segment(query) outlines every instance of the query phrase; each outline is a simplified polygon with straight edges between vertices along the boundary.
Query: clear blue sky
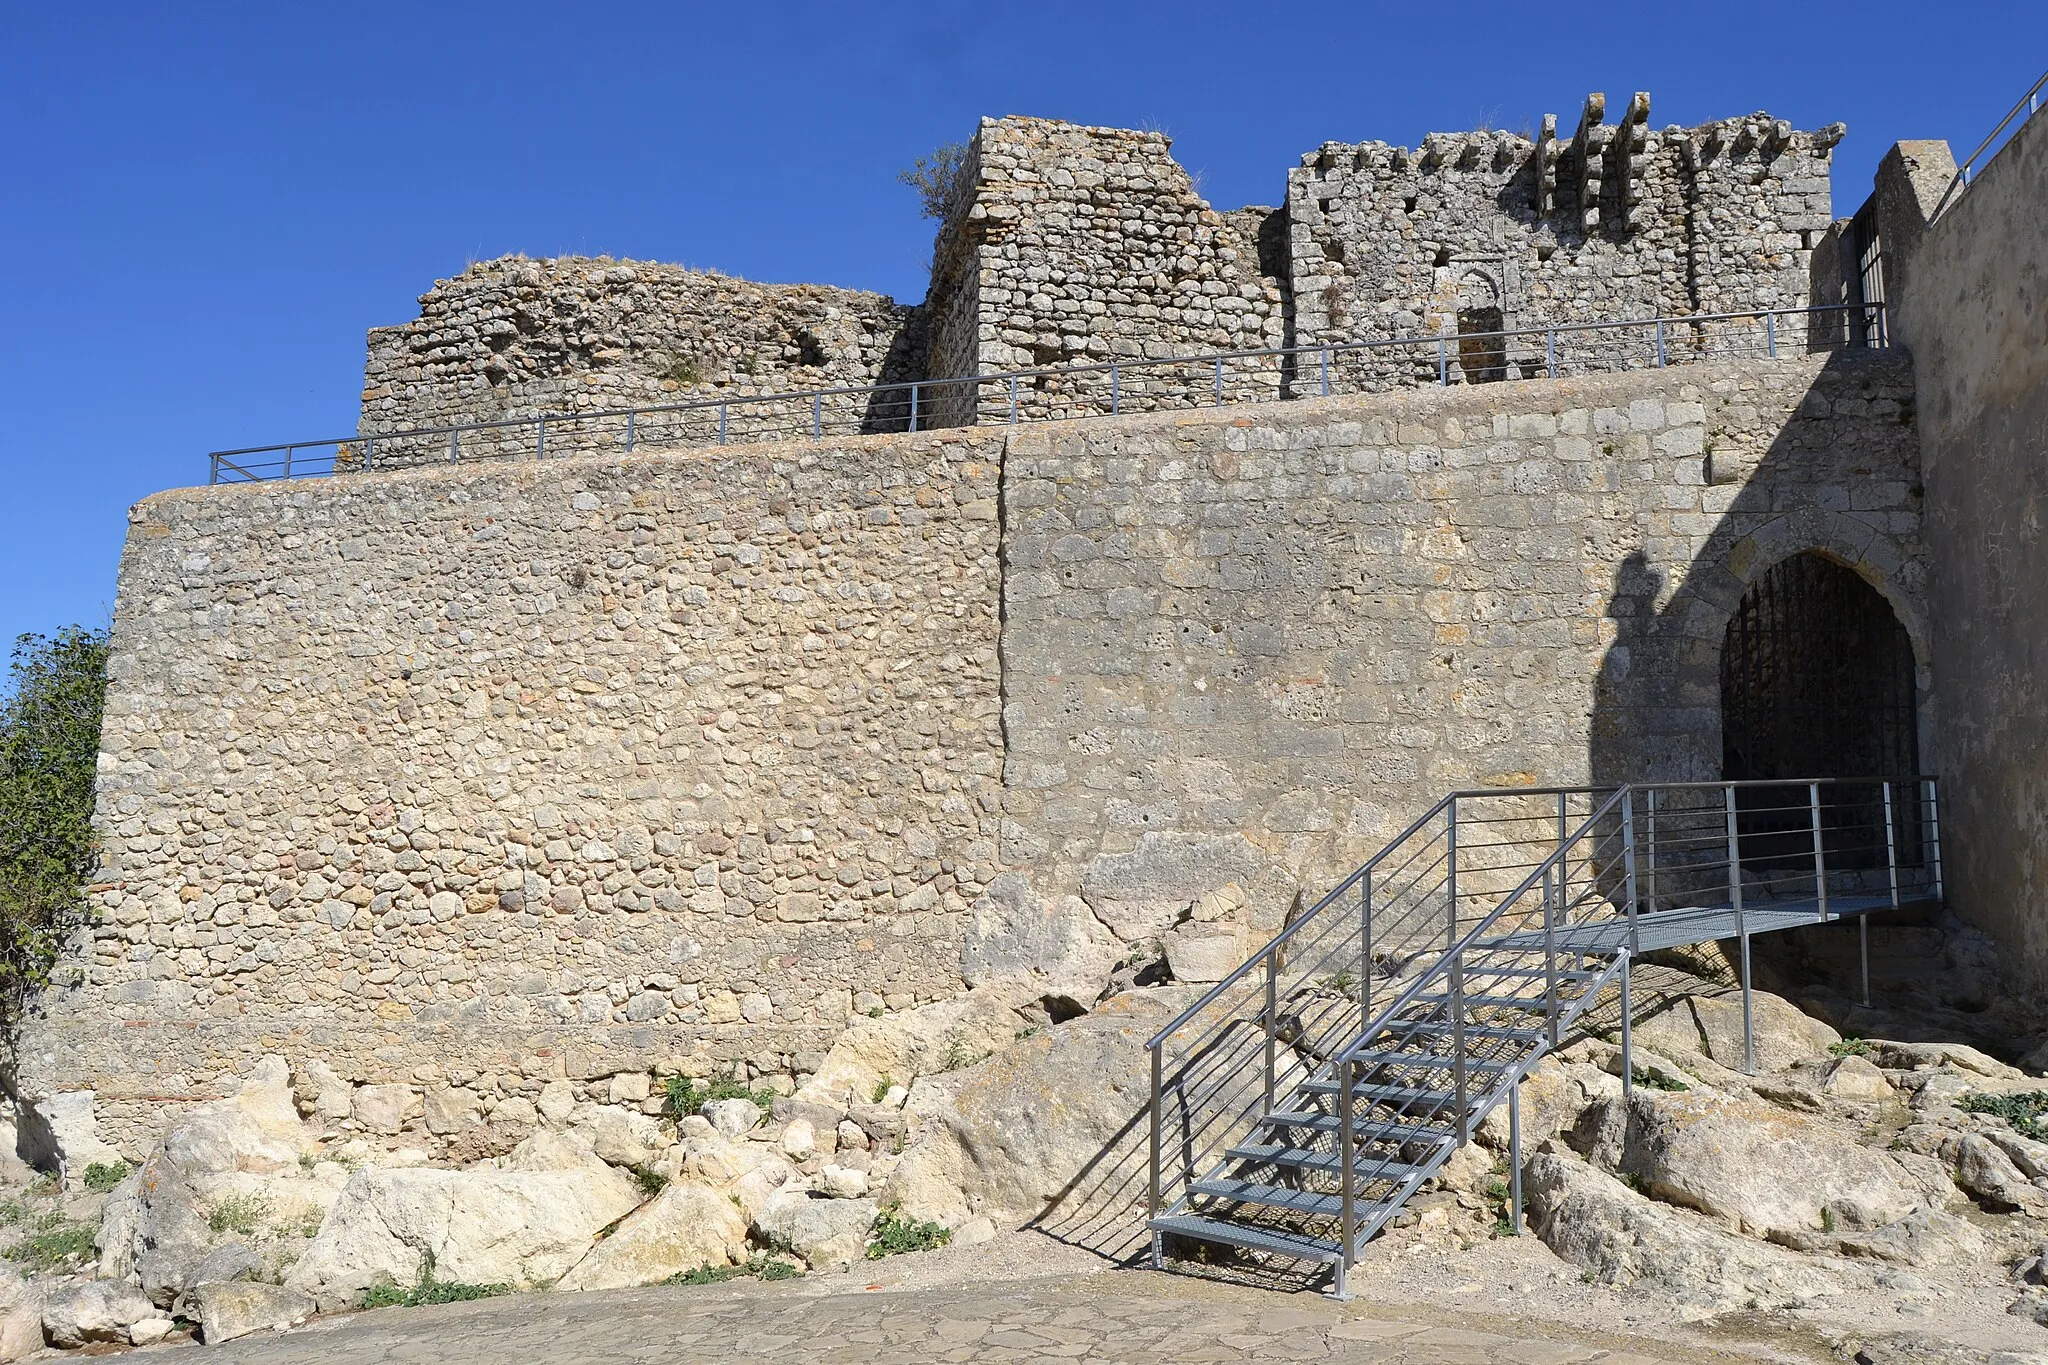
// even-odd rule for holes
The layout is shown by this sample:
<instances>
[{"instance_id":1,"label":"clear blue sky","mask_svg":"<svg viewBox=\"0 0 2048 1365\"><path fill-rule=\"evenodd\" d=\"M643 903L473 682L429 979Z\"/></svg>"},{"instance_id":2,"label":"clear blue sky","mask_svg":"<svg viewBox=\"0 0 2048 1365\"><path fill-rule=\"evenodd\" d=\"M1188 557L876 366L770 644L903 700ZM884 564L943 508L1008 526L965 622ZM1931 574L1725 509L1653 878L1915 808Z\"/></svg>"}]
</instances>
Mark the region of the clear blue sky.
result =
<instances>
[{"instance_id":1,"label":"clear blue sky","mask_svg":"<svg viewBox=\"0 0 2048 1365\"><path fill-rule=\"evenodd\" d=\"M930 231L894 172L941 141L966 139L980 114L1024 113L1098 124L1162 127L1218 207L1277 202L1287 166L1326 139L1418 141L1427 130L1572 120L1586 91L1649 90L1657 126L1766 110L1807 128L1842 119L1851 131L1836 155L1836 212L1853 211L1890 142L1919 136L1973 146L2048 62L2048 4L1532 4L980 3L325 3L11 4L0 9L0 126L6 178L0 214L0 457L0 636L108 617L128 505L153 490L204 481L206 450L352 431L367 327L408 320L422 291L472 261L506 253L600 253L687 263L768 281L819 281L921 298Z\"/></svg>"}]
</instances>

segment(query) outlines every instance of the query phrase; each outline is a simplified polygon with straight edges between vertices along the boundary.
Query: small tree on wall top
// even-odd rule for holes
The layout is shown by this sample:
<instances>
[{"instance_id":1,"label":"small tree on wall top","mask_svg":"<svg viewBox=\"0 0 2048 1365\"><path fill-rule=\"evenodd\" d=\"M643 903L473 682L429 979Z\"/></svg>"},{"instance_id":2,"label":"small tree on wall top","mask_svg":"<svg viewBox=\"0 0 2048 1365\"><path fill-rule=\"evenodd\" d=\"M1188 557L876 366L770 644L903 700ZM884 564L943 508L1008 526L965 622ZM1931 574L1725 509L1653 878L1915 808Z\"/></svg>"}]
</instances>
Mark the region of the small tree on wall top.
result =
<instances>
[{"instance_id":1,"label":"small tree on wall top","mask_svg":"<svg viewBox=\"0 0 2048 1365\"><path fill-rule=\"evenodd\" d=\"M943 220L948 202L969 150L963 143L944 142L928 154L917 157L911 166L898 172L898 181L916 190L919 196L922 217Z\"/></svg>"},{"instance_id":2,"label":"small tree on wall top","mask_svg":"<svg viewBox=\"0 0 2048 1365\"><path fill-rule=\"evenodd\" d=\"M0 696L0 1006L12 1017L27 994L45 985L64 937L87 918L82 888L93 869L96 849L91 820L109 647L108 632L73 626L49 636L25 634L16 640L6 692Z\"/></svg>"}]
</instances>

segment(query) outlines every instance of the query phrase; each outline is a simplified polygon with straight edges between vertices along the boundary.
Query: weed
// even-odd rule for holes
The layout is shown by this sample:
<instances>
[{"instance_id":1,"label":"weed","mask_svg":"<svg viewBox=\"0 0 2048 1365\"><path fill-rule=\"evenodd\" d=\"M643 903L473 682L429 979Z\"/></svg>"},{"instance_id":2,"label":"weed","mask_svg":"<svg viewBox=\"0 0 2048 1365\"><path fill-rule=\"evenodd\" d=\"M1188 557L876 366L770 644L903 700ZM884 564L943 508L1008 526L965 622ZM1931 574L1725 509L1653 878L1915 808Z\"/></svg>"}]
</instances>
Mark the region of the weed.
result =
<instances>
[{"instance_id":1,"label":"weed","mask_svg":"<svg viewBox=\"0 0 2048 1365\"><path fill-rule=\"evenodd\" d=\"M1323 991L1349 997L1356 988L1356 978L1347 970L1340 970L1335 973L1320 980L1317 984Z\"/></svg>"},{"instance_id":2,"label":"weed","mask_svg":"<svg viewBox=\"0 0 2048 1365\"><path fill-rule=\"evenodd\" d=\"M880 1019L884 1017L885 1010L883 1006L878 1005L870 1007L867 1011L867 1017L874 1019Z\"/></svg>"},{"instance_id":3,"label":"weed","mask_svg":"<svg viewBox=\"0 0 2048 1365\"><path fill-rule=\"evenodd\" d=\"M1831 1234L1836 1231L1836 1220L1833 1208L1824 1206L1821 1210L1821 1231Z\"/></svg>"},{"instance_id":4,"label":"weed","mask_svg":"<svg viewBox=\"0 0 2048 1365\"><path fill-rule=\"evenodd\" d=\"M878 1260L891 1255L930 1250L950 1243L951 1231L936 1222L918 1220L901 1214L899 1205L892 1204L881 1212L871 1232L866 1252L867 1259Z\"/></svg>"},{"instance_id":5,"label":"weed","mask_svg":"<svg viewBox=\"0 0 2048 1365\"><path fill-rule=\"evenodd\" d=\"M1625 1173L1622 1177L1623 1181L1633 1190L1647 1198L1654 1198L1653 1192L1647 1179L1639 1174L1633 1173Z\"/></svg>"},{"instance_id":6,"label":"weed","mask_svg":"<svg viewBox=\"0 0 2048 1365\"><path fill-rule=\"evenodd\" d=\"M1834 1057L1868 1056L1873 1050L1870 1042L1850 1034L1838 1042L1828 1045L1827 1052Z\"/></svg>"},{"instance_id":7,"label":"weed","mask_svg":"<svg viewBox=\"0 0 2048 1365\"><path fill-rule=\"evenodd\" d=\"M475 1284L456 1281L442 1281L435 1278L433 1257L429 1255L423 1262L419 1281L415 1286L377 1285L363 1290L357 1306L363 1309L390 1307L416 1307L476 1300L512 1293L514 1287L504 1283Z\"/></svg>"},{"instance_id":8,"label":"weed","mask_svg":"<svg viewBox=\"0 0 2048 1365\"><path fill-rule=\"evenodd\" d=\"M698 385L704 382L704 375L695 360L684 358L673 359L660 373L660 378L686 386Z\"/></svg>"},{"instance_id":9,"label":"weed","mask_svg":"<svg viewBox=\"0 0 2048 1365\"><path fill-rule=\"evenodd\" d=\"M128 1176L132 1168L125 1162L91 1163L84 1173L83 1181L88 1190L99 1193L109 1193Z\"/></svg>"},{"instance_id":10,"label":"weed","mask_svg":"<svg viewBox=\"0 0 2048 1365\"><path fill-rule=\"evenodd\" d=\"M11 1246L5 1253L7 1258L35 1272L52 1271L72 1262L88 1259L95 1253L94 1229L83 1223L68 1223L60 1216L43 1220L37 1233Z\"/></svg>"},{"instance_id":11,"label":"weed","mask_svg":"<svg viewBox=\"0 0 2048 1365\"><path fill-rule=\"evenodd\" d=\"M252 1235L271 1212L270 1202L261 1196L252 1194L234 1194L214 1203L208 1208L207 1219L209 1229L216 1234L232 1231L244 1235Z\"/></svg>"},{"instance_id":12,"label":"weed","mask_svg":"<svg viewBox=\"0 0 2048 1365\"><path fill-rule=\"evenodd\" d=\"M1495 1238L1513 1236L1515 1232L1509 1209L1511 1193L1508 1183L1504 1179L1495 1178L1486 1185L1483 1194L1493 1212L1492 1234Z\"/></svg>"},{"instance_id":13,"label":"weed","mask_svg":"<svg viewBox=\"0 0 2048 1365\"><path fill-rule=\"evenodd\" d=\"M962 1069L978 1059L970 1056L964 1037L957 1030L949 1033L937 1070L942 1073Z\"/></svg>"},{"instance_id":14,"label":"weed","mask_svg":"<svg viewBox=\"0 0 2048 1365\"><path fill-rule=\"evenodd\" d=\"M895 1085L893 1077L885 1073L879 1077L872 1094L872 1103L881 1104L886 1098L888 1093Z\"/></svg>"},{"instance_id":15,"label":"weed","mask_svg":"<svg viewBox=\"0 0 2048 1365\"><path fill-rule=\"evenodd\" d=\"M11 1200L0 1201L0 1223L11 1224L21 1223L27 1217L27 1209L22 1203Z\"/></svg>"},{"instance_id":16,"label":"weed","mask_svg":"<svg viewBox=\"0 0 2048 1365\"><path fill-rule=\"evenodd\" d=\"M1633 1082L1653 1090L1668 1092L1687 1092L1691 1087L1684 1082L1657 1070L1653 1070L1638 1066L1633 1068Z\"/></svg>"},{"instance_id":17,"label":"weed","mask_svg":"<svg viewBox=\"0 0 2048 1365\"><path fill-rule=\"evenodd\" d=\"M1024 1041L1036 1036L1041 1030L1039 1026L1033 1025L1014 1032L1013 1041Z\"/></svg>"},{"instance_id":18,"label":"weed","mask_svg":"<svg viewBox=\"0 0 2048 1365\"><path fill-rule=\"evenodd\" d=\"M785 1281L794 1278L800 1273L796 1267L784 1261L772 1260L758 1254L741 1265L706 1266L674 1274L661 1282L668 1285L687 1286L718 1284L741 1278L755 1278L770 1282Z\"/></svg>"},{"instance_id":19,"label":"weed","mask_svg":"<svg viewBox=\"0 0 2048 1365\"><path fill-rule=\"evenodd\" d=\"M2042 1117L2048 1114L2048 1092L2037 1091L2002 1095L1969 1094L1958 1101L1958 1107L1970 1112L1986 1114L2004 1119L2017 1133L2037 1141L2048 1141L2048 1125L2041 1122Z\"/></svg>"},{"instance_id":20,"label":"weed","mask_svg":"<svg viewBox=\"0 0 2048 1365\"><path fill-rule=\"evenodd\" d=\"M298 1162L302 1170L309 1172L313 1171L318 1163L318 1158L311 1152L299 1154Z\"/></svg>"},{"instance_id":21,"label":"weed","mask_svg":"<svg viewBox=\"0 0 2048 1365\"><path fill-rule=\"evenodd\" d=\"M669 1182L667 1177L656 1171L646 1167L635 1167L632 1172L644 1194L650 1197L659 1195L666 1187Z\"/></svg>"},{"instance_id":22,"label":"weed","mask_svg":"<svg viewBox=\"0 0 2048 1365\"><path fill-rule=\"evenodd\" d=\"M911 166L898 171L897 181L914 189L919 197L921 216L942 221L968 155L968 147L956 142L944 142L927 155L918 156Z\"/></svg>"},{"instance_id":23,"label":"weed","mask_svg":"<svg viewBox=\"0 0 2048 1365\"><path fill-rule=\"evenodd\" d=\"M1593 1268L1589 1267L1582 1269L1580 1277L1581 1283L1590 1284L1594 1283L1596 1278L1596 1273Z\"/></svg>"}]
</instances>

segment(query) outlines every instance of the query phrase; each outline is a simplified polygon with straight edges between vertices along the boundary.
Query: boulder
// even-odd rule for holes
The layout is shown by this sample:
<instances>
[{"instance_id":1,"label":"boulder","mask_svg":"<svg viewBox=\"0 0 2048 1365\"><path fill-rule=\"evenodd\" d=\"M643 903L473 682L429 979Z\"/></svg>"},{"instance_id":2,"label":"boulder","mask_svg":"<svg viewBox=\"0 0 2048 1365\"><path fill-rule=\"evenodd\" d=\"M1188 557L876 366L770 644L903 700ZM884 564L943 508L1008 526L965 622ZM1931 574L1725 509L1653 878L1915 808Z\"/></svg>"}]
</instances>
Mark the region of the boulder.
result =
<instances>
[{"instance_id":1,"label":"boulder","mask_svg":"<svg viewBox=\"0 0 2048 1365\"><path fill-rule=\"evenodd\" d=\"M1121 1198L1143 1186L1144 1134L1136 1119L1151 1101L1147 1038L1193 997L1192 989L1128 991L1103 1003L1095 1012L1040 1031L972 1068L920 1085L909 1106L919 1134L881 1190L883 1201L899 1201L908 1215L953 1227L982 1212L1011 1225L1051 1212L1055 1202L1080 1208L1101 1197Z\"/></svg>"},{"instance_id":2,"label":"boulder","mask_svg":"<svg viewBox=\"0 0 2048 1365\"><path fill-rule=\"evenodd\" d=\"M138 1347L153 1345L162 1341L176 1329L176 1323L169 1317L157 1316L143 1319L129 1326L129 1339L131 1344Z\"/></svg>"},{"instance_id":3,"label":"boulder","mask_svg":"<svg viewBox=\"0 0 2048 1365\"><path fill-rule=\"evenodd\" d=\"M1956 1183L1981 1204L1995 1212L2020 1211L2036 1217L2048 1216L2048 1194L2030 1183L1999 1144L1983 1134L1969 1133L1954 1138L1944 1144L1940 1154L1951 1165Z\"/></svg>"},{"instance_id":4,"label":"boulder","mask_svg":"<svg viewBox=\"0 0 2048 1365\"><path fill-rule=\"evenodd\" d=\"M1724 1218L1740 1229L1757 1234L1822 1228L1825 1223L1870 1229L1901 1219L1927 1199L1918 1182L1888 1155L1855 1144L1834 1131L1770 1105L1697 1091L1671 1093L1638 1087L1630 1101L1620 1170L1642 1182L1653 1196Z\"/></svg>"},{"instance_id":5,"label":"boulder","mask_svg":"<svg viewBox=\"0 0 2048 1365\"><path fill-rule=\"evenodd\" d=\"M1877 1066L1861 1056L1851 1055L1839 1058L1827 1070L1821 1089L1830 1097L1852 1103L1877 1103L1897 1098L1897 1092Z\"/></svg>"},{"instance_id":6,"label":"boulder","mask_svg":"<svg viewBox=\"0 0 2048 1365\"><path fill-rule=\"evenodd\" d=\"M700 1109L700 1114L718 1132L729 1137L742 1137L761 1122L762 1112L750 1099L733 1098L706 1102Z\"/></svg>"},{"instance_id":7,"label":"boulder","mask_svg":"<svg viewBox=\"0 0 2048 1365\"><path fill-rule=\"evenodd\" d=\"M815 1270L846 1266L864 1258L868 1234L879 1212L874 1199L816 1199L803 1192L785 1190L770 1197L754 1220L754 1229L771 1248L792 1251Z\"/></svg>"},{"instance_id":8,"label":"boulder","mask_svg":"<svg viewBox=\"0 0 2048 1365\"><path fill-rule=\"evenodd\" d=\"M95 1279L52 1287L44 1293L41 1306L42 1329L50 1344L62 1348L77 1348L93 1342L128 1343L130 1324L157 1316L157 1307L134 1286L107 1279Z\"/></svg>"},{"instance_id":9,"label":"boulder","mask_svg":"<svg viewBox=\"0 0 2048 1365\"><path fill-rule=\"evenodd\" d=\"M353 1106L353 1086L324 1061L313 1061L294 1072L294 1092L300 1108L313 1116L326 1121L338 1121L350 1117Z\"/></svg>"},{"instance_id":10,"label":"boulder","mask_svg":"<svg viewBox=\"0 0 2048 1365\"><path fill-rule=\"evenodd\" d=\"M0 1265L0 1362L11 1362L41 1350L45 1344L42 1315L43 1294L41 1288L32 1284L10 1266Z\"/></svg>"},{"instance_id":11,"label":"boulder","mask_svg":"<svg viewBox=\"0 0 2048 1365\"><path fill-rule=\"evenodd\" d=\"M559 1290L588 1290L629 1287L657 1283L674 1275L706 1267L742 1263L747 1255L747 1220L729 1197L702 1184L676 1181L628 1216L616 1229L556 1283Z\"/></svg>"},{"instance_id":12,"label":"boulder","mask_svg":"<svg viewBox=\"0 0 2048 1365\"><path fill-rule=\"evenodd\" d=\"M373 1283L416 1283L431 1256L435 1274L445 1280L525 1286L553 1283L588 1254L599 1232L642 1202L638 1183L567 1138L543 1131L526 1140L499 1164L458 1171L428 1168L362 1169L352 1175L316 1237L286 1279L287 1285L313 1294L323 1309L344 1306Z\"/></svg>"},{"instance_id":13,"label":"boulder","mask_svg":"<svg viewBox=\"0 0 2048 1365\"><path fill-rule=\"evenodd\" d=\"M422 1099L425 1124L430 1133L443 1136L455 1134L481 1123L481 1099L474 1091L461 1087L438 1086L427 1089Z\"/></svg>"},{"instance_id":14,"label":"boulder","mask_svg":"<svg viewBox=\"0 0 2048 1365\"><path fill-rule=\"evenodd\" d=\"M98 1240L102 1275L137 1283L157 1307L169 1309L190 1285L203 1259L234 1234L211 1227L210 1211L224 1200L237 1199L294 1225L317 1221L338 1195L340 1171L329 1166L329 1177L307 1173L300 1159L319 1150L316 1138L300 1123L284 1059L272 1057L261 1060L233 1098L195 1106L105 1201Z\"/></svg>"},{"instance_id":15,"label":"boulder","mask_svg":"<svg viewBox=\"0 0 2048 1365\"><path fill-rule=\"evenodd\" d=\"M961 949L961 976L972 988L1000 982L1029 983L1041 992L1057 991L1092 1000L1123 954L1123 945L1079 896L1065 895L1046 903L1037 896L1025 875L1007 872L998 874L975 904Z\"/></svg>"},{"instance_id":16,"label":"boulder","mask_svg":"<svg viewBox=\"0 0 2048 1365\"><path fill-rule=\"evenodd\" d=\"M210 1250L187 1274L188 1289L175 1306L188 1317L192 1291L201 1286L236 1282L252 1278L263 1269L262 1259L252 1250L240 1242L230 1242Z\"/></svg>"},{"instance_id":17,"label":"boulder","mask_svg":"<svg viewBox=\"0 0 2048 1365\"><path fill-rule=\"evenodd\" d=\"M1992 1057L1973 1047L1958 1043L1913 1043L1884 1040L1871 1042L1871 1059L1881 1067L1894 1070L1925 1070L1948 1066L1960 1071L1994 1080L2023 1081L2027 1079L2025 1073Z\"/></svg>"},{"instance_id":18,"label":"boulder","mask_svg":"<svg viewBox=\"0 0 2048 1365\"><path fill-rule=\"evenodd\" d=\"M818 1175L818 1189L828 1197L838 1199L850 1199L864 1197L868 1190L868 1174L864 1171L835 1164L826 1164Z\"/></svg>"},{"instance_id":19,"label":"boulder","mask_svg":"<svg viewBox=\"0 0 2048 1365\"><path fill-rule=\"evenodd\" d=\"M1918 1209L1900 1221L1869 1231L1852 1231L1835 1237L1835 1249L1845 1254L1922 1267L1937 1267L1970 1264L1982 1261L1989 1252L1983 1234L1965 1220L1936 1210Z\"/></svg>"},{"instance_id":20,"label":"boulder","mask_svg":"<svg viewBox=\"0 0 2048 1365\"><path fill-rule=\"evenodd\" d=\"M570 1132L585 1141L599 1158L613 1165L636 1169L651 1166L672 1142L661 1121L649 1116L614 1106L592 1106L580 1112L571 1125Z\"/></svg>"},{"instance_id":21,"label":"boulder","mask_svg":"<svg viewBox=\"0 0 2048 1365\"><path fill-rule=\"evenodd\" d=\"M565 1078L548 1081L542 1088L535 1105L539 1117L551 1124L559 1125L568 1121L577 1104L573 1086Z\"/></svg>"},{"instance_id":22,"label":"boulder","mask_svg":"<svg viewBox=\"0 0 2048 1365\"><path fill-rule=\"evenodd\" d=\"M959 997L879 1019L859 1019L840 1035L811 1079L797 1093L796 1098L845 1110L853 1103L872 1102L883 1079L906 1084L918 1077L954 1070L1009 1047L1026 1023L1013 1006L1014 996L1002 990L982 988Z\"/></svg>"},{"instance_id":23,"label":"boulder","mask_svg":"<svg viewBox=\"0 0 2048 1365\"><path fill-rule=\"evenodd\" d=\"M784 1129L779 1142L780 1149L792 1160L801 1161L809 1157L816 1148L816 1131L811 1122L804 1119L796 1119Z\"/></svg>"},{"instance_id":24,"label":"boulder","mask_svg":"<svg viewBox=\"0 0 2048 1365\"><path fill-rule=\"evenodd\" d=\"M1163 937L1163 949L1174 980L1185 984L1208 985L1221 981L1244 962L1247 952L1247 939L1242 925L1222 921L1212 922L1190 921L1174 928Z\"/></svg>"},{"instance_id":25,"label":"boulder","mask_svg":"<svg viewBox=\"0 0 2048 1365\"><path fill-rule=\"evenodd\" d=\"M58 1092L30 1099L24 1097L17 1112L19 1126L17 1136L20 1155L36 1165L46 1168L59 1167L81 1175L93 1164L112 1164L124 1161L124 1154L101 1138L97 1129L95 1092L89 1089Z\"/></svg>"},{"instance_id":26,"label":"boulder","mask_svg":"<svg viewBox=\"0 0 2048 1365\"><path fill-rule=\"evenodd\" d=\"M202 1338L207 1344L218 1344L257 1332L299 1322L316 1310L314 1297L298 1289L260 1283L231 1282L201 1285L192 1293Z\"/></svg>"},{"instance_id":27,"label":"boulder","mask_svg":"<svg viewBox=\"0 0 2048 1365\"><path fill-rule=\"evenodd\" d=\"M1585 1269L1596 1281L1616 1288L1646 1282L1681 1303L1720 1309L1734 1307L1770 1308L1801 1304L1849 1288L1848 1279L1833 1267L1709 1227L1658 1204L1548 1142L1525 1164L1524 1189L1533 1230L1555 1253Z\"/></svg>"},{"instance_id":28,"label":"boulder","mask_svg":"<svg viewBox=\"0 0 2048 1365\"><path fill-rule=\"evenodd\" d=\"M352 1118L367 1131L393 1136L403 1131L406 1121L415 1110L417 1097L412 1087L402 1084L375 1084L358 1087L354 1092L352 1102Z\"/></svg>"},{"instance_id":29,"label":"boulder","mask_svg":"<svg viewBox=\"0 0 2048 1365\"><path fill-rule=\"evenodd\" d=\"M1826 1056L1829 1046L1841 1042L1841 1035L1829 1025L1805 1013L1789 1001L1767 992L1753 991L1752 1000L1757 1071L1776 1071L1802 1059ZM1740 1070L1745 1064L1742 1000L1739 992L1716 995L1695 994L1687 999L1702 1039L1701 1050L1721 1065Z\"/></svg>"}]
</instances>

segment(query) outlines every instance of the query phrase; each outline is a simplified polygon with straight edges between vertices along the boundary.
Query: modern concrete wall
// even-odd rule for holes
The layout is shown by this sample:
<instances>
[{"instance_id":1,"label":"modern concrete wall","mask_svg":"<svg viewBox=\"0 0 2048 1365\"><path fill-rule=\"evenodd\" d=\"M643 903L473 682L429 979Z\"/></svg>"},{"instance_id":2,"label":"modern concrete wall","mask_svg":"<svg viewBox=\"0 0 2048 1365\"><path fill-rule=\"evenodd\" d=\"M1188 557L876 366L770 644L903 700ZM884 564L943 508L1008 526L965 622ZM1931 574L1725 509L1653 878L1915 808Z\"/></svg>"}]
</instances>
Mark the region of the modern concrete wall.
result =
<instances>
[{"instance_id":1,"label":"modern concrete wall","mask_svg":"<svg viewBox=\"0 0 2048 1365\"><path fill-rule=\"evenodd\" d=\"M2048 262L2048 119L2036 118L2018 132L1923 235L1914 254L1899 314L1901 336L1913 351L1926 492L1935 683L1943 701L1934 732L1933 763L1946 780L1943 831L1950 904L2000 938L2033 983L2048 984L2048 618Z\"/></svg>"}]
</instances>

